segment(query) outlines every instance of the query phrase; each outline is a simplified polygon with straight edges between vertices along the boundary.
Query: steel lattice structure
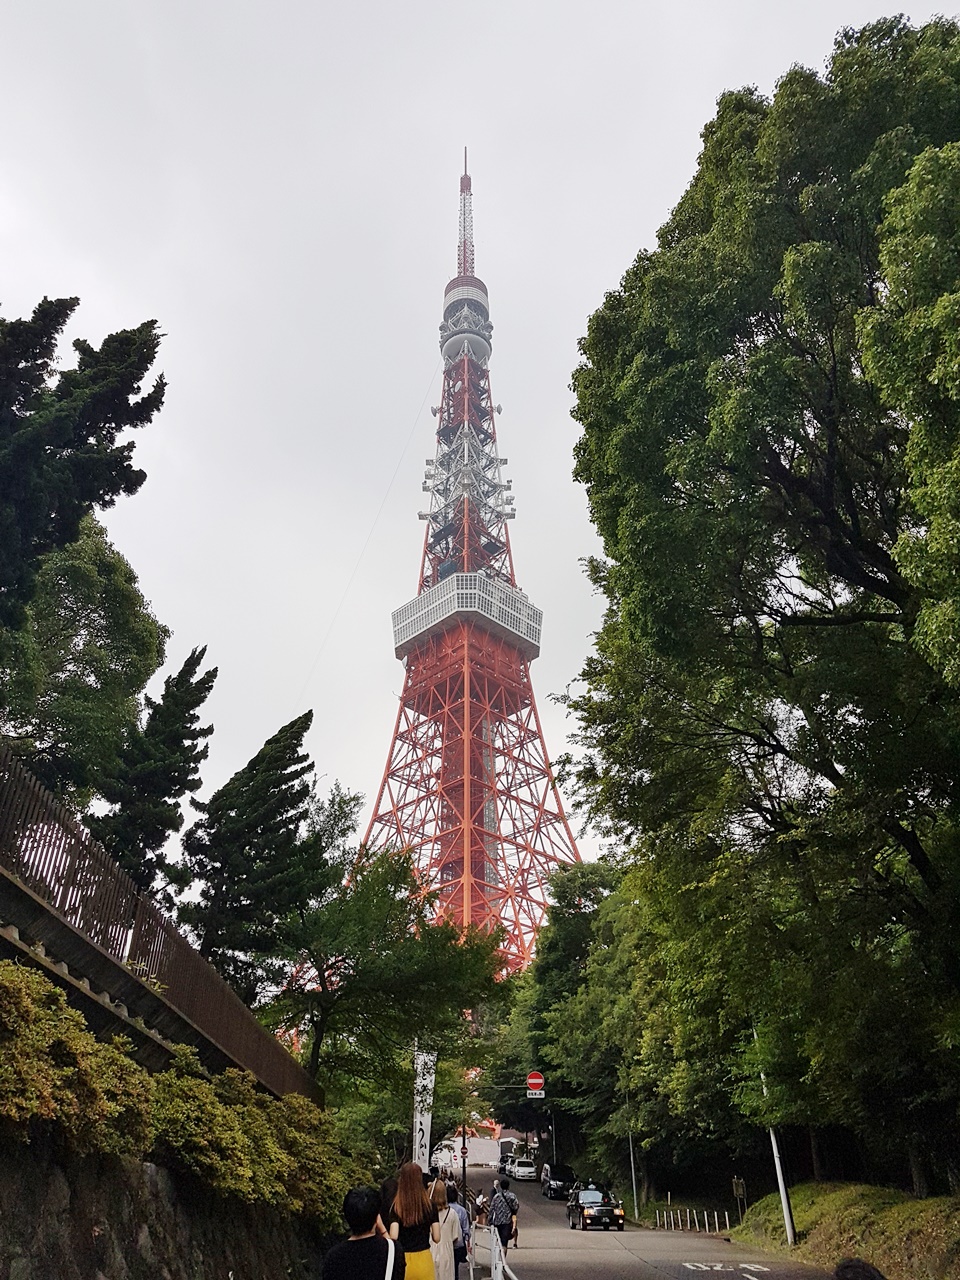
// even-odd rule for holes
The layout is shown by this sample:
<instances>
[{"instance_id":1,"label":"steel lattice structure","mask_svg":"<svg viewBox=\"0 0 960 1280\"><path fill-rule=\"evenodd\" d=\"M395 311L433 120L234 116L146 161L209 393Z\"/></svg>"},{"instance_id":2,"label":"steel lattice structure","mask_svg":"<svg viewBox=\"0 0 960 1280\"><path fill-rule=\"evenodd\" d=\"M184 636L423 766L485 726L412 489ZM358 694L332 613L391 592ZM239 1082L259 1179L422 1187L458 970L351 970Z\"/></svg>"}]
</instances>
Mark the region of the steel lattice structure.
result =
<instances>
[{"instance_id":1,"label":"steel lattice structure","mask_svg":"<svg viewBox=\"0 0 960 1280\"><path fill-rule=\"evenodd\" d=\"M474 274L471 178L461 176L458 275L446 286L440 340L444 369L435 458L428 460L423 490L430 495L429 509L419 515L427 523L417 596L393 613L396 654L405 662L405 679L387 765L365 842L368 846L412 849L423 886L438 893L440 913L462 925L505 928L504 961L511 970L529 963L547 904L547 878L557 866L580 860L549 763L528 668L539 652L542 615L516 585L508 528L514 514L510 483L502 475L507 460L499 456L488 370L492 335L486 286Z\"/></svg>"}]
</instances>

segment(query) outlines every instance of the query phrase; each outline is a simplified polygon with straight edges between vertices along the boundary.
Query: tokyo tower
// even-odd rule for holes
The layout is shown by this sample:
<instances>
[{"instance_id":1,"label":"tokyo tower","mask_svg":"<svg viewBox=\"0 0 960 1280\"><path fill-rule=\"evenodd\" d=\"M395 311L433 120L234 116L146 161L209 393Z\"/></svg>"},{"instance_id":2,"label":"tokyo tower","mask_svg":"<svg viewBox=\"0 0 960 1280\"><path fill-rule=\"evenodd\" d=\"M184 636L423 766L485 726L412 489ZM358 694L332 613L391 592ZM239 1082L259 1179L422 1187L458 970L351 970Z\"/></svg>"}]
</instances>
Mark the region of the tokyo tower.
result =
<instances>
[{"instance_id":1,"label":"tokyo tower","mask_svg":"<svg viewBox=\"0 0 960 1280\"><path fill-rule=\"evenodd\" d=\"M369 848L410 849L424 887L437 893L439 914L460 924L504 928L504 964L513 971L529 963L547 906L547 879L558 866L581 860L551 770L530 679L529 663L539 655L542 613L517 586L508 530L514 502L498 450L488 370L492 334L486 285L475 276L471 180L465 171L460 180L458 273L445 288L440 340L444 371L434 459L428 459L423 489L429 498L417 596L392 613L396 656L405 663L405 679L385 772L365 842Z\"/></svg>"}]
</instances>

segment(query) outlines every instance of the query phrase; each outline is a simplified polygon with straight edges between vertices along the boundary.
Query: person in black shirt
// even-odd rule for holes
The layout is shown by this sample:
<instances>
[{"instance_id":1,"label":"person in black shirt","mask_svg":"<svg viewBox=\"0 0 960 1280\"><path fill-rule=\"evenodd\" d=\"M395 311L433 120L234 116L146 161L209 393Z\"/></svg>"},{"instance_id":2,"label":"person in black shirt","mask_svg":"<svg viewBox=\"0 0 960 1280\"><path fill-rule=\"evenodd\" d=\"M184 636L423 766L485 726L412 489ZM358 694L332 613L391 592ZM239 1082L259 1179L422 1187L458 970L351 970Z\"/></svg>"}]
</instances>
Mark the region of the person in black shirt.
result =
<instances>
[{"instance_id":1,"label":"person in black shirt","mask_svg":"<svg viewBox=\"0 0 960 1280\"><path fill-rule=\"evenodd\" d=\"M324 1257L322 1275L324 1280L405 1280L405 1253L400 1245L393 1243L393 1261L391 1271L387 1271L391 1243L386 1234L380 1215L381 1192L372 1187L360 1186L349 1191L344 1199L342 1213L352 1232L348 1239L330 1249Z\"/></svg>"},{"instance_id":2,"label":"person in black shirt","mask_svg":"<svg viewBox=\"0 0 960 1280\"><path fill-rule=\"evenodd\" d=\"M402 1245L406 1258L406 1280L436 1280L434 1263L429 1244L440 1242L440 1230L437 1211L423 1187L421 1166L413 1161L402 1165L398 1179L398 1187L390 1215L390 1236Z\"/></svg>"}]
</instances>

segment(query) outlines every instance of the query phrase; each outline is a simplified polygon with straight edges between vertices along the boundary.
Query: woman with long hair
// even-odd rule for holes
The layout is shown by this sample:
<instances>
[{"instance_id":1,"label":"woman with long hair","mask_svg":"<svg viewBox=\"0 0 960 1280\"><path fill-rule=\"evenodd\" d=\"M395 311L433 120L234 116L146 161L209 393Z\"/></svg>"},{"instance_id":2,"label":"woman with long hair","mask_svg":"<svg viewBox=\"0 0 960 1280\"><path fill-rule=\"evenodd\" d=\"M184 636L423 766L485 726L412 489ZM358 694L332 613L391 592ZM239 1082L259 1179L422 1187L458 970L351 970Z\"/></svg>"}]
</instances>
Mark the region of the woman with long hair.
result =
<instances>
[{"instance_id":1,"label":"woman with long hair","mask_svg":"<svg viewBox=\"0 0 960 1280\"><path fill-rule=\"evenodd\" d=\"M430 1247L431 1242L439 1244L441 1237L437 1208L431 1201L423 1185L423 1170L416 1162L407 1162L400 1170L396 1192L390 1212L389 1235L403 1247L406 1258L405 1280L436 1280L434 1262Z\"/></svg>"},{"instance_id":2,"label":"woman with long hair","mask_svg":"<svg viewBox=\"0 0 960 1280\"><path fill-rule=\"evenodd\" d=\"M436 1275L436 1280L454 1280L455 1268L455 1246L461 1242L462 1235L459 1217L449 1205L446 1185L442 1179L437 1179L434 1183L430 1195L437 1212L440 1231L440 1241L431 1245Z\"/></svg>"}]
</instances>

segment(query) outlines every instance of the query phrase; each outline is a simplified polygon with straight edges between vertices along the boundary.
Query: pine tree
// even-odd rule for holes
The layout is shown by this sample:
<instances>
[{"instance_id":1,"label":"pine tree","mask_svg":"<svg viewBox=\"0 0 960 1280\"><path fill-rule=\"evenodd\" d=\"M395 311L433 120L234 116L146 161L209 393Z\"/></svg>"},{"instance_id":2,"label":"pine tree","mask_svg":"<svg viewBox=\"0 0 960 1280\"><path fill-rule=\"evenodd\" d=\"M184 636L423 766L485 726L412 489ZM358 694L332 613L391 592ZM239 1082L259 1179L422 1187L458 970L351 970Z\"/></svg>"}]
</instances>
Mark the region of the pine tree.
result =
<instances>
[{"instance_id":1,"label":"pine tree","mask_svg":"<svg viewBox=\"0 0 960 1280\"><path fill-rule=\"evenodd\" d=\"M212 726L201 727L198 712L208 696L217 677L217 667L198 675L206 647L193 650L177 674L166 678L159 701L146 697L147 716L143 725L131 728L114 773L98 783L99 794L114 808L109 814L87 817L87 827L141 887L149 891L165 866L162 849L169 835L180 830L184 821L179 802L185 794L195 792L200 786L199 766L209 753L205 741L213 732Z\"/></svg>"},{"instance_id":2,"label":"pine tree","mask_svg":"<svg viewBox=\"0 0 960 1280\"><path fill-rule=\"evenodd\" d=\"M73 345L79 356L76 368L56 374L56 348L63 329L79 303L77 298L43 299L28 320L0 321L0 626L21 627L24 607L30 601L41 556L71 543L78 537L81 519L95 507L110 507L118 495L137 492L146 474L132 465L133 443L116 444L123 430L147 424L162 405L165 387L162 376L141 396L141 387L156 356L161 336L154 321L108 336L98 350L79 338Z\"/></svg>"},{"instance_id":3,"label":"pine tree","mask_svg":"<svg viewBox=\"0 0 960 1280\"><path fill-rule=\"evenodd\" d=\"M310 873L298 853L299 838L308 813L312 764L301 748L313 717L308 711L277 731L253 758L205 803L193 802L203 815L183 840L186 871L200 887L198 901L182 904L179 918L196 932L200 950L251 1004L255 997L261 972L258 959L276 947L278 922L310 891L304 882Z\"/></svg>"}]
</instances>

